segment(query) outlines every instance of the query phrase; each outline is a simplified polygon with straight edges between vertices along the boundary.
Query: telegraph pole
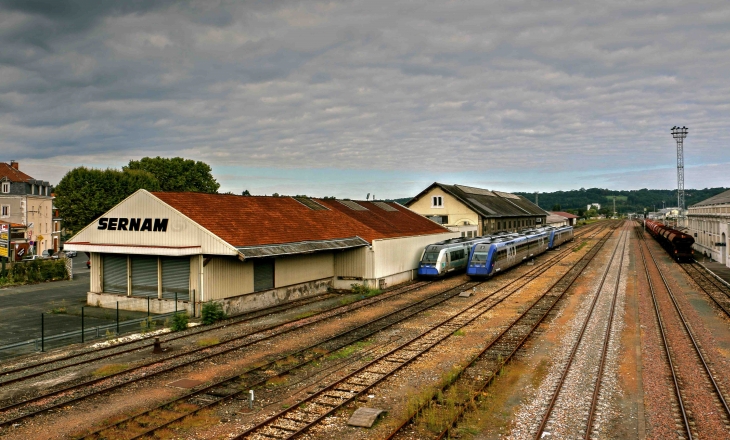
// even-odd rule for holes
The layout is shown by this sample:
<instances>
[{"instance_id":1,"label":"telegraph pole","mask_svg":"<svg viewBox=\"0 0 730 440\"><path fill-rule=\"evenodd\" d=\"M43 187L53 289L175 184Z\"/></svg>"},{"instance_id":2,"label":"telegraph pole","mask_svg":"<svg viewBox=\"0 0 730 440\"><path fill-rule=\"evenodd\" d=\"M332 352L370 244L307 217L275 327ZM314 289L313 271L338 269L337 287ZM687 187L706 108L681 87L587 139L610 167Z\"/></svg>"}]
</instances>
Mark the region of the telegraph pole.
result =
<instances>
[{"instance_id":1,"label":"telegraph pole","mask_svg":"<svg viewBox=\"0 0 730 440\"><path fill-rule=\"evenodd\" d=\"M685 125L684 127L674 126L671 130L672 135L677 144L677 170L678 192L677 196L678 200L678 207L680 212L684 210L684 172L683 149L683 141L686 137L688 133L688 129Z\"/></svg>"}]
</instances>

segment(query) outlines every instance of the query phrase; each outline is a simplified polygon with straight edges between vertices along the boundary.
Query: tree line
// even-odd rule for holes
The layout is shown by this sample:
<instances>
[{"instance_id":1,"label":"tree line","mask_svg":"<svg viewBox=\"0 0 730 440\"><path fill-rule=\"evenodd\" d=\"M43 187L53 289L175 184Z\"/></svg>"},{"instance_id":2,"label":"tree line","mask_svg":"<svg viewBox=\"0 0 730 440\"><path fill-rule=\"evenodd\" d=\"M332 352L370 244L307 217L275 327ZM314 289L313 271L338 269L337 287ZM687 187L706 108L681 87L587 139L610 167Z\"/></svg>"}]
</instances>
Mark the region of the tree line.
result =
<instances>
[{"instance_id":1,"label":"tree line","mask_svg":"<svg viewBox=\"0 0 730 440\"><path fill-rule=\"evenodd\" d=\"M645 209L649 212L661 209L663 205L667 207L677 207L677 190L642 189L636 190L625 190L621 191L597 188L581 188L578 190L538 193L537 200L539 206L544 209L554 211L567 211L582 216L586 213L588 205L596 203L601 205L601 209L595 210L596 214L612 215L614 196L616 200L616 210L619 214L632 212L643 213ZM685 203L687 207L730 189L722 187L715 188L695 189L685 189ZM514 193L535 202L535 193L516 192Z\"/></svg>"}]
</instances>

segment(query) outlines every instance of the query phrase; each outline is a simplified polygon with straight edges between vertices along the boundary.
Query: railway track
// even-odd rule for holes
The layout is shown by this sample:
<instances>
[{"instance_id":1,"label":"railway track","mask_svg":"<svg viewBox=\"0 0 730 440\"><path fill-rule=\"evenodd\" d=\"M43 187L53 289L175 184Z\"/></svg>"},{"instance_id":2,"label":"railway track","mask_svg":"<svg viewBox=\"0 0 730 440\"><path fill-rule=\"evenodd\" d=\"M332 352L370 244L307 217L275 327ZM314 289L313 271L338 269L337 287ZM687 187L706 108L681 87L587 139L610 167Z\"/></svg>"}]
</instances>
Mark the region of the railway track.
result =
<instances>
[{"instance_id":1,"label":"railway track","mask_svg":"<svg viewBox=\"0 0 730 440\"><path fill-rule=\"evenodd\" d=\"M457 376L455 380L437 392L432 400L419 406L411 416L390 433L388 440L397 438L409 424L413 423L419 414L428 406L430 420L442 420L442 430L433 437L439 439L451 437L453 429L457 426L459 421L499 372L530 337L564 295L610 237L615 229L614 227L559 279L554 283L518 317L510 324L477 355L468 364ZM448 396L449 392L456 401L446 402L439 401L439 396Z\"/></svg>"},{"instance_id":2,"label":"railway track","mask_svg":"<svg viewBox=\"0 0 730 440\"><path fill-rule=\"evenodd\" d=\"M586 439L590 438L595 414L613 326L616 303L618 296L622 269L630 231L623 230L618 240L608 263L602 275L597 289L562 372L555 387L541 422L535 433L534 439L540 439L544 436L559 437L565 434L579 435ZM615 280L608 304L602 291L616 256L620 252L618 261ZM572 375L571 379L573 387L578 389L570 393L570 397L563 397L563 391L567 386L569 375ZM583 377L596 377L592 385L587 387ZM580 350L581 361L574 369L574 363ZM587 408L576 403L583 402L589 404ZM572 424L568 427L560 425L567 421Z\"/></svg>"},{"instance_id":3,"label":"railway track","mask_svg":"<svg viewBox=\"0 0 730 440\"><path fill-rule=\"evenodd\" d=\"M289 363L285 368L276 368L276 361L257 368L258 374L251 370L242 375L224 379L146 411L137 414L88 434L84 438L126 437L134 439L138 438L153 437L159 432L180 421L203 410L237 399L246 399L249 390L264 384L274 376L293 375L299 370L322 357L324 352L331 352L364 339L378 331L382 331L386 326L376 328L370 323L362 327L371 328L368 332L357 335L352 334L347 343L343 342L333 345L332 340L326 341L327 347L310 347L314 350L320 348L318 356L302 357L300 362L293 364ZM544 270L551 262L559 260L571 250L569 249L560 253L529 272L532 279ZM163 422L159 420L150 428L150 414L159 413L160 409L165 407L168 420ZM492 293L492 296L511 287L511 292L518 290L525 283L519 283L519 278ZM462 291L480 283L471 283L455 288L452 295L446 295L448 300ZM125 432L136 432L132 437L121 435L122 426ZM387 327L400 323L408 317L388 323Z\"/></svg>"},{"instance_id":4,"label":"railway track","mask_svg":"<svg viewBox=\"0 0 730 440\"><path fill-rule=\"evenodd\" d=\"M93 395L111 391L126 385L160 375L199 362L229 353L323 321L385 300L418 288L424 284L419 283L400 289L396 289L388 293L349 304L336 307L306 318L296 318L283 323L267 326L262 329L223 341L212 347L202 347L165 357L158 357L149 362L100 378L88 380L18 401L0 408L0 429L18 423L27 418L77 402ZM42 402L41 407L20 411L24 408L37 402ZM147 370L150 365L158 365L157 370L151 372ZM141 373L125 380L124 377L136 372ZM199 354L196 358L184 359L192 354ZM96 384L103 384L99 389L92 389ZM180 359L178 363L170 364L170 361ZM415 303L422 302L427 299L421 299ZM10 412L21 412L16 415ZM105 382L113 382L104 386Z\"/></svg>"},{"instance_id":5,"label":"railway track","mask_svg":"<svg viewBox=\"0 0 730 440\"><path fill-rule=\"evenodd\" d=\"M668 364L681 423L678 434L683 438L691 439L698 438L721 438L730 436L730 410L719 385L704 353L697 340L670 287L641 230L637 228L637 234L641 239L640 254L648 283L663 348ZM654 280L662 281L656 284Z\"/></svg>"},{"instance_id":6,"label":"railway track","mask_svg":"<svg viewBox=\"0 0 730 440\"><path fill-rule=\"evenodd\" d=\"M696 262L681 264L681 266L693 280L727 316L730 317L730 289L719 282L712 277L707 275L704 269Z\"/></svg>"},{"instance_id":7,"label":"railway track","mask_svg":"<svg viewBox=\"0 0 730 440\"><path fill-rule=\"evenodd\" d=\"M195 337L222 328L246 324L268 315L290 311L303 306L322 301L338 295L332 294L325 294L314 297L262 309L228 318L213 325L195 327L183 332L162 334L155 336L150 336L143 339L117 343L105 347L101 347L29 364L16 363L0 371L0 387L80 365L101 360L108 360L114 357L140 350L152 348L155 342L149 340L154 337L159 337L161 345L182 339Z\"/></svg>"},{"instance_id":8,"label":"railway track","mask_svg":"<svg viewBox=\"0 0 730 440\"><path fill-rule=\"evenodd\" d=\"M277 361L257 367L242 374L221 380L159 405L152 409L144 411L87 434L83 438L89 439L100 438L139 438L154 437L176 423L203 410L209 409L233 400L243 400L247 398L249 389L254 389L267 383L272 377L283 376L292 376L308 365L319 360L324 355L362 340L377 332L401 322L422 311L438 305L434 304L408 314L398 312L400 317L376 327L370 322L361 327L369 330L355 329L339 336L296 353L285 355L289 361L285 367L277 366ZM544 271L553 261L558 261L571 250L570 247L529 272L531 280ZM518 290L526 283L520 283L518 278L489 295L493 296L511 286L510 294ZM444 296L444 300L452 298L462 291L482 283L468 283L453 289L452 293ZM166 416L161 419L159 415L163 409ZM297 358L297 362L291 363L292 357ZM151 419L156 419L156 423L150 423ZM154 412L158 417L151 417Z\"/></svg>"}]
</instances>

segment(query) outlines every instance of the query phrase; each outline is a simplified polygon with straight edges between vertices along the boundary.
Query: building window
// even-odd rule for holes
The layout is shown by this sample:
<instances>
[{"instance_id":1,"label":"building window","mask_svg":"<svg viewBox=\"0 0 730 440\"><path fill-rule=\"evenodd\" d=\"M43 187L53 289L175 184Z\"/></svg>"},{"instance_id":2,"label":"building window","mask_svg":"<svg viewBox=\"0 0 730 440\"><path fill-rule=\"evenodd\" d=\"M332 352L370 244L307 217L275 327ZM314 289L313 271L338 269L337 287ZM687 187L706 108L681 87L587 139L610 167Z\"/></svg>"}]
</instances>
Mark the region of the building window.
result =
<instances>
[{"instance_id":1,"label":"building window","mask_svg":"<svg viewBox=\"0 0 730 440\"><path fill-rule=\"evenodd\" d=\"M1 187L1 192L4 193L10 193L10 182L2 182Z\"/></svg>"},{"instance_id":2,"label":"building window","mask_svg":"<svg viewBox=\"0 0 730 440\"><path fill-rule=\"evenodd\" d=\"M443 200L442 196L432 196L432 208L442 208L443 206Z\"/></svg>"},{"instance_id":3,"label":"building window","mask_svg":"<svg viewBox=\"0 0 730 440\"><path fill-rule=\"evenodd\" d=\"M10 206L8 205L2 205L0 211L0 216L3 217L9 217L10 215Z\"/></svg>"},{"instance_id":4,"label":"building window","mask_svg":"<svg viewBox=\"0 0 730 440\"><path fill-rule=\"evenodd\" d=\"M259 291L274 289L274 259L256 259L254 262L254 291Z\"/></svg>"}]
</instances>

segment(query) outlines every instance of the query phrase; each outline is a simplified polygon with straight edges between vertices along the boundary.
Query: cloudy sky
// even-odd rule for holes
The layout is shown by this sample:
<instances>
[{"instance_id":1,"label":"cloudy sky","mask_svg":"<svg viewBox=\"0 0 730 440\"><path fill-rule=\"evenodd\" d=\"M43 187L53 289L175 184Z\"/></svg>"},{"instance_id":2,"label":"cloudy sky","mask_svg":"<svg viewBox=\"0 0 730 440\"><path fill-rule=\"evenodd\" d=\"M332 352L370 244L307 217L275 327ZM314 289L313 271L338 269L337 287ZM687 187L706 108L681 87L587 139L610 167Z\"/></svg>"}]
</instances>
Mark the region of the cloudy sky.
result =
<instances>
[{"instance_id":1,"label":"cloudy sky","mask_svg":"<svg viewBox=\"0 0 730 440\"><path fill-rule=\"evenodd\" d=\"M691 131L685 143L686 187L730 186L730 3L726 1L431 1L204 1L0 0L0 160L16 159L30 175L56 183L72 166L117 167L144 156L181 156L209 162L223 190L363 198L369 192L380 198L412 196L432 182L458 183L510 191L548 191L592 186L625 189L676 187L676 146L669 131L674 124L687 125Z\"/></svg>"}]
</instances>

